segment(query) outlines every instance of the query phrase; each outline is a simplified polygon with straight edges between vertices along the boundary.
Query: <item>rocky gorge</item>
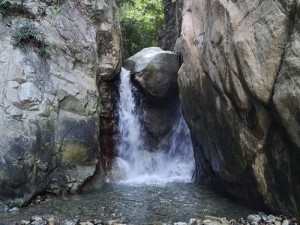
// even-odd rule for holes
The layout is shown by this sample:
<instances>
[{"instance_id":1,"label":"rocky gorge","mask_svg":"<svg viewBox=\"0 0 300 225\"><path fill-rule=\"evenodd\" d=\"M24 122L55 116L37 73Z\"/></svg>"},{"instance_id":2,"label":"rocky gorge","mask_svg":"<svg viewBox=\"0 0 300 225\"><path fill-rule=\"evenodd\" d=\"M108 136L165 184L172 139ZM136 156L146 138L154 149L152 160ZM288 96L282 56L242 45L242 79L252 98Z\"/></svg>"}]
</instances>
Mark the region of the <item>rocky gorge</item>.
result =
<instances>
[{"instance_id":1,"label":"rocky gorge","mask_svg":"<svg viewBox=\"0 0 300 225\"><path fill-rule=\"evenodd\" d=\"M300 3L296 0L245 0L241 1L227 0L165 0L166 28L160 35L161 49L156 47L146 49L124 61L124 66L131 71L131 81L139 91L136 97L141 113L141 120L147 134L147 146L151 149L166 149L170 147L170 138L174 121L180 106L191 133L196 169L194 175L195 182L211 187L219 192L226 193L243 204L267 208L274 212L300 215L300 185L299 98L299 11ZM114 1L98 0L59 1L43 0L1 0L0 5L0 73L2 77L0 99L1 130L0 151L0 212L15 206L24 206L38 194L48 193L58 195L78 192L94 177L100 180L104 178L103 168L110 168L117 153L115 149L119 140L117 106L119 75L122 64L122 39L120 29L118 9ZM260 224L291 225L298 222L284 217L265 216L261 214L242 221L229 221L211 217L210 221L194 220L184 224L218 225L223 224ZM58 218L36 218L24 220L24 224L57 224ZM102 224L101 220L85 221L79 224Z\"/></svg>"},{"instance_id":2,"label":"rocky gorge","mask_svg":"<svg viewBox=\"0 0 300 225\"><path fill-rule=\"evenodd\" d=\"M169 2L182 22L176 30L181 30L178 36L174 50L181 55L183 62L179 72L179 92L184 115L191 132L196 163L196 181L213 187L219 191L224 191L242 202L251 202L255 205L266 205L274 211L299 213L300 193L300 169L298 161L300 157L299 132L299 61L299 2L294 0L286 1L277 0L273 1L266 0L262 1L187 0L183 1ZM173 19L169 19L171 28L179 24Z\"/></svg>"},{"instance_id":3,"label":"rocky gorge","mask_svg":"<svg viewBox=\"0 0 300 225\"><path fill-rule=\"evenodd\" d=\"M0 210L8 206L22 206L38 193L47 192L58 194L77 192L84 183L95 174L99 165L99 120L105 108L99 106L108 104L101 92L103 83L114 78L120 69L121 63L121 36L117 8L114 1L43 1L27 0L25 1L0 1L1 13L0 30L1 34L0 39L1 103L0 112L1 118L0 123L2 127L0 145Z\"/></svg>"}]
</instances>

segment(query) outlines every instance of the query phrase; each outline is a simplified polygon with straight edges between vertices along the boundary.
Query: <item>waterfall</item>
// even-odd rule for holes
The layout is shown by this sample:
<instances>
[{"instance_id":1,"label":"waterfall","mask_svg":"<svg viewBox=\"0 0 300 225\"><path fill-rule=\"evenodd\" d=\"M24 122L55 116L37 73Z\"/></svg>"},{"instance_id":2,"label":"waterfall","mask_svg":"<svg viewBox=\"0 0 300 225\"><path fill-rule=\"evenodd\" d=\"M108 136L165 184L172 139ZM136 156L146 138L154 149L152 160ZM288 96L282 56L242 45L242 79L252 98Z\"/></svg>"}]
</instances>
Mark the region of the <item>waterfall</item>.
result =
<instances>
[{"instance_id":1,"label":"waterfall","mask_svg":"<svg viewBox=\"0 0 300 225\"><path fill-rule=\"evenodd\" d=\"M163 183L176 181L185 182L190 182L194 168L194 162L193 151L189 131L181 113L180 113L176 122L173 127L170 142L169 149L156 149L152 152L147 151L142 133L142 127L140 122L139 115L135 102L132 85L130 81L129 71L128 71L123 68L120 75L121 79L119 88L120 90L120 97L118 110L119 116L119 125L118 123L120 138L118 148L118 156L116 160L116 164L117 170L119 170L121 182L130 183Z\"/></svg>"}]
</instances>

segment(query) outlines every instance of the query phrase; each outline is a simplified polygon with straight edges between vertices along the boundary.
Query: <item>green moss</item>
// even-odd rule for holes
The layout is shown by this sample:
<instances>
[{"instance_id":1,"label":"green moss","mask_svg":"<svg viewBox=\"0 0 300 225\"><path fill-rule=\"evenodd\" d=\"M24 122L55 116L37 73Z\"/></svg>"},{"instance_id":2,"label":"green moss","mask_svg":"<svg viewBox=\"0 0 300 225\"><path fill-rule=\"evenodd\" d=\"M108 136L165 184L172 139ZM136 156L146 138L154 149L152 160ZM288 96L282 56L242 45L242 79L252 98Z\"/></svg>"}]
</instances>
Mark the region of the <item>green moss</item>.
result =
<instances>
[{"instance_id":1,"label":"green moss","mask_svg":"<svg viewBox=\"0 0 300 225\"><path fill-rule=\"evenodd\" d=\"M64 141L60 148L60 153L62 157L62 161L67 162L76 163L78 164L83 163L89 161L91 157L89 149L86 143L78 141Z\"/></svg>"},{"instance_id":2,"label":"green moss","mask_svg":"<svg viewBox=\"0 0 300 225\"><path fill-rule=\"evenodd\" d=\"M37 30L37 29L33 23L26 19L19 19L16 24L17 28L14 33L13 36L13 42L12 44L16 47L18 47L26 51L26 50L31 49L37 50L38 54L42 57L44 57L48 56L47 52L47 48L49 48L49 46L46 42L46 40L43 34Z\"/></svg>"},{"instance_id":3,"label":"green moss","mask_svg":"<svg viewBox=\"0 0 300 225\"><path fill-rule=\"evenodd\" d=\"M22 15L23 17L30 18L34 18L34 15L31 14L23 5L23 4L22 0L0 0L0 14L1 14L5 17L14 17Z\"/></svg>"}]
</instances>

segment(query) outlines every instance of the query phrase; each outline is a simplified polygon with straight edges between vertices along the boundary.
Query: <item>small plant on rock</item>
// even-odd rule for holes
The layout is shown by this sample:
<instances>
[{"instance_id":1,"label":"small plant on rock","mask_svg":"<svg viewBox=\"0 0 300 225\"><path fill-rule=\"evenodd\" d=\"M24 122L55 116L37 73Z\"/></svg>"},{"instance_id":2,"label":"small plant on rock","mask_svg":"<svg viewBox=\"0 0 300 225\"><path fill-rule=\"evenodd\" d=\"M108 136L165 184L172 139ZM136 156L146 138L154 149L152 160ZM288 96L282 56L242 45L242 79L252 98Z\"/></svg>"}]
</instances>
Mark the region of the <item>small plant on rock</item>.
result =
<instances>
[{"instance_id":1,"label":"small plant on rock","mask_svg":"<svg viewBox=\"0 0 300 225\"><path fill-rule=\"evenodd\" d=\"M38 31L34 24L27 20L22 19L17 22L17 28L13 36L14 40L12 44L16 47L18 47L26 51L30 48L34 48L38 50L38 54L41 56L45 57L47 54L47 50L48 46L45 39L44 35Z\"/></svg>"},{"instance_id":2,"label":"small plant on rock","mask_svg":"<svg viewBox=\"0 0 300 225\"><path fill-rule=\"evenodd\" d=\"M21 0L0 0L0 14L4 16L4 17L11 16L15 17L21 15L27 18L34 18L34 14L33 16L27 8L23 6L23 1Z\"/></svg>"}]
</instances>

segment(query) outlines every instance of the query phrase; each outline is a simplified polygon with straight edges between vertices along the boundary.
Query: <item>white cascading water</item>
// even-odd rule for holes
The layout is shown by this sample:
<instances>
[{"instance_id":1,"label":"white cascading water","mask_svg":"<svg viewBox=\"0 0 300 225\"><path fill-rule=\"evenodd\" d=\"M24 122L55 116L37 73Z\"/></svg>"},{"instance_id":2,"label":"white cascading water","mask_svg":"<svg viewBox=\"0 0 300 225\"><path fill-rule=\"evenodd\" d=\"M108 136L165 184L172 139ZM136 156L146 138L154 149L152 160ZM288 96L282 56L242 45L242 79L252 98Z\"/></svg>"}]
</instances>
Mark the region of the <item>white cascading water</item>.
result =
<instances>
[{"instance_id":1,"label":"white cascading water","mask_svg":"<svg viewBox=\"0 0 300 225\"><path fill-rule=\"evenodd\" d=\"M118 147L118 156L116 160L116 168L119 172L121 177L121 182L128 183L148 184L159 183L164 183L177 181L182 182L190 182L194 168L194 160L192 146L189 131L181 114L180 117L174 126L170 145L170 149L166 150L167 149L156 150L152 152L147 151L143 139L142 130L137 109L136 106L129 74L130 72L122 68L121 75L120 89L119 114L119 127L120 139Z\"/></svg>"}]
</instances>

